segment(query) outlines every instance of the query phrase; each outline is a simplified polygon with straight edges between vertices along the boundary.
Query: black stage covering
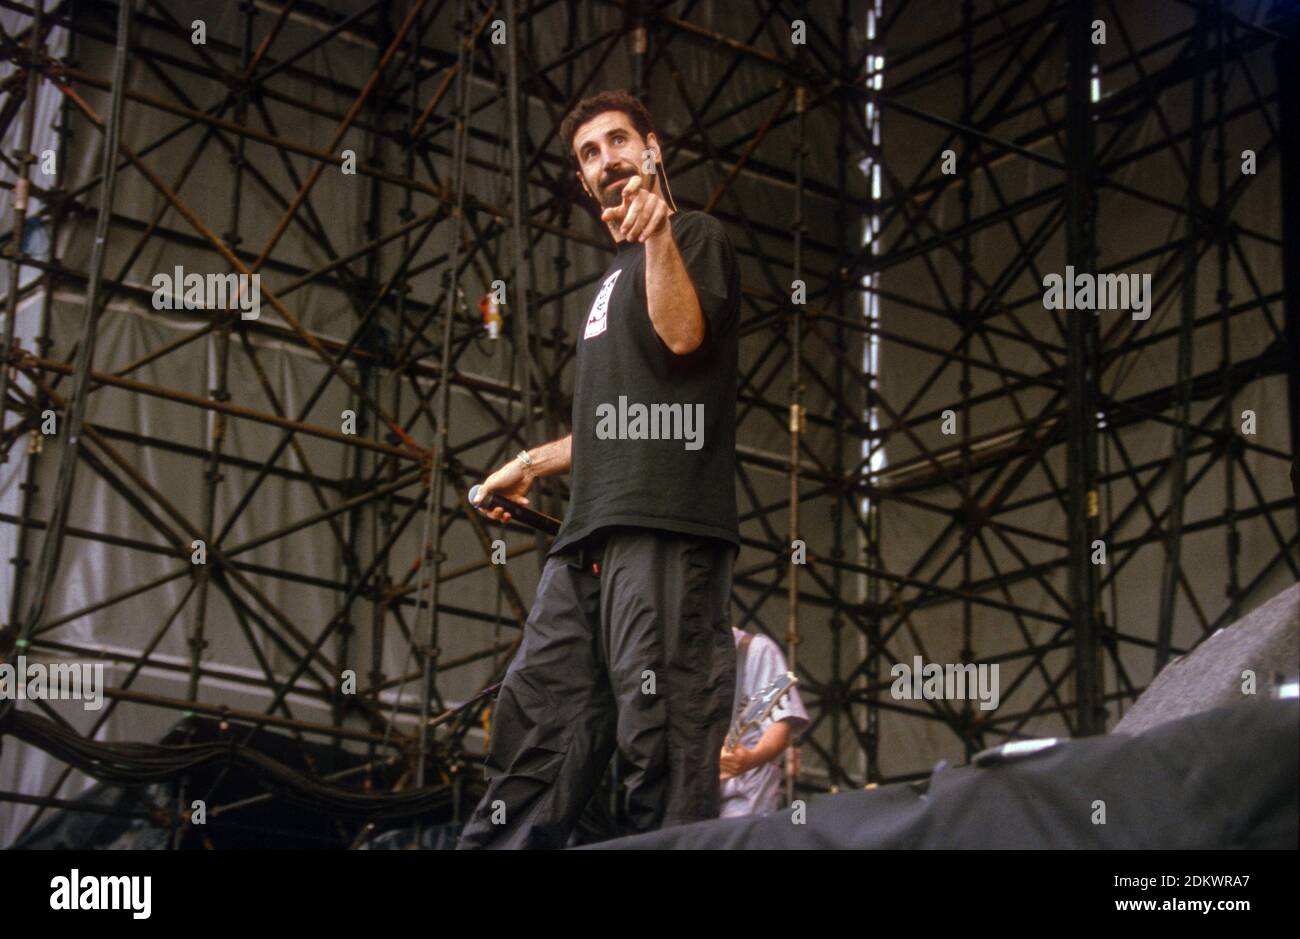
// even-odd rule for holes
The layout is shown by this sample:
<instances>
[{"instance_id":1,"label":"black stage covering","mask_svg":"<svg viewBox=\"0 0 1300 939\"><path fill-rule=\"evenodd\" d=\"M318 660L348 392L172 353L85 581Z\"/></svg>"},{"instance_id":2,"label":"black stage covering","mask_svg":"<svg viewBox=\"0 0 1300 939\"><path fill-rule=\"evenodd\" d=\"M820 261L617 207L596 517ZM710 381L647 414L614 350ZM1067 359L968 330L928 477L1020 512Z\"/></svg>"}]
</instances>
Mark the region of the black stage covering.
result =
<instances>
[{"instance_id":1,"label":"black stage covering","mask_svg":"<svg viewBox=\"0 0 1300 939\"><path fill-rule=\"evenodd\" d=\"M807 803L803 824L794 824L794 809L762 817L717 820L603 842L589 847L618 849L735 848L816 849L976 848L1200 849L1219 848L1296 849L1300 828L1300 701L1288 699L1253 701L1189 716L1133 736L1119 734L1062 741L1057 747L996 766L938 769L927 781L817 797ZM1098 801L1104 804L1104 825L1093 821L1101 816Z\"/></svg>"}]
</instances>

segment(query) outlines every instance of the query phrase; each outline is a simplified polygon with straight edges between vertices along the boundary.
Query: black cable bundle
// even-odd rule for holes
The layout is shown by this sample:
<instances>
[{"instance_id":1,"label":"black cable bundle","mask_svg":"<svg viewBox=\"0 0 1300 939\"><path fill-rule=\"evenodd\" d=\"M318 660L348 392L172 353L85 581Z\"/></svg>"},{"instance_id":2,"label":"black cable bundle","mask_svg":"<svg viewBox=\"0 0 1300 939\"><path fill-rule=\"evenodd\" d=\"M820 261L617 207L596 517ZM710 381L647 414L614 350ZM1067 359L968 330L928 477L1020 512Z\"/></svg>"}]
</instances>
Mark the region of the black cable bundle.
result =
<instances>
[{"instance_id":1,"label":"black cable bundle","mask_svg":"<svg viewBox=\"0 0 1300 939\"><path fill-rule=\"evenodd\" d=\"M236 741L174 745L126 742L101 742L89 739L45 717L12 709L7 715L0 715L0 739L8 733L103 782L132 786L173 779L209 764L224 762L247 771L264 784L269 792L298 807L338 817L379 821L411 819L450 806L451 788L442 784L397 792L361 793L309 777L254 749L238 745Z\"/></svg>"}]
</instances>

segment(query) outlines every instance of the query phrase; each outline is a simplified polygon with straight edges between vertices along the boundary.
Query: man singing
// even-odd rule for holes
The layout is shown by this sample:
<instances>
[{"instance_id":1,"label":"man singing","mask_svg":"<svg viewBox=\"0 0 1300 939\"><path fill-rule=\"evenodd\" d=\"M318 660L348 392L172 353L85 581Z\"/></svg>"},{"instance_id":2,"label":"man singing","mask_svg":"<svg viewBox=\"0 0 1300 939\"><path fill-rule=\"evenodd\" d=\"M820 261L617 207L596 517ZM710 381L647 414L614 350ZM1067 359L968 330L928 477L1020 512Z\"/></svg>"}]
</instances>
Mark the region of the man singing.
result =
<instances>
[{"instance_id":1,"label":"man singing","mask_svg":"<svg viewBox=\"0 0 1300 939\"><path fill-rule=\"evenodd\" d=\"M664 180L660 145L646 107L626 92L605 92L582 100L562 122L561 133L584 190L599 206L617 250L579 324L571 436L523 451L481 484L478 501L493 492L523 503L535 477L571 472L571 500L561 529L548 554L520 647L499 692L486 764L490 787L462 833L460 847L563 847L617 746L624 760L628 822L638 832L711 818L719 814L720 754L732 708L736 661L729 616L732 569L739 545L734 479L740 277L732 246L720 222L701 212L676 211ZM494 508L489 515L507 521L510 515Z\"/></svg>"}]
</instances>

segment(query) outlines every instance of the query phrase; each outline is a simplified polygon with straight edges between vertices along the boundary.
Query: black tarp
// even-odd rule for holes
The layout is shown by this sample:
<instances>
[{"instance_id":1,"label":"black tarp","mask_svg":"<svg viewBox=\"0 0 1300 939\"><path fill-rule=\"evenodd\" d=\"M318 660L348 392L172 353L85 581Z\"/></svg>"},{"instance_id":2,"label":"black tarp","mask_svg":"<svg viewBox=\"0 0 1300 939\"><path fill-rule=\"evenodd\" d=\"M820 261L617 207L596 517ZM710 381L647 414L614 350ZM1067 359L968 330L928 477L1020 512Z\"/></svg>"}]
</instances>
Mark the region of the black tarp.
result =
<instances>
[{"instance_id":1,"label":"black tarp","mask_svg":"<svg viewBox=\"0 0 1300 939\"><path fill-rule=\"evenodd\" d=\"M925 783L896 785L814 798L805 805L803 824L796 824L792 808L764 817L715 820L607 842L590 847L624 849L703 848L873 849L892 848L1162 848L1296 848L1300 830L1300 703L1293 699L1256 701L1208 711L1162 725L1139 735L1116 734L1065 741L1053 749L996 766L938 769ZM1104 803L1105 824L1098 823L1098 802Z\"/></svg>"}]
</instances>

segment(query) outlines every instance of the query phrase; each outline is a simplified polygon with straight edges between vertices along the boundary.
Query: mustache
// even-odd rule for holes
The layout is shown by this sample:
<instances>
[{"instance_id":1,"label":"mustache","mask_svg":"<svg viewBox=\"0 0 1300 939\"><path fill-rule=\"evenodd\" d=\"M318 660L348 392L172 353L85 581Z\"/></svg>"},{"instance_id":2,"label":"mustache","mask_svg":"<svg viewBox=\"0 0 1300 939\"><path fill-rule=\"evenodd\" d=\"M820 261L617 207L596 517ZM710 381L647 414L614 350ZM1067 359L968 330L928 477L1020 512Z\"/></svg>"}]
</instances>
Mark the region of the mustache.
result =
<instances>
[{"instance_id":1,"label":"mustache","mask_svg":"<svg viewBox=\"0 0 1300 939\"><path fill-rule=\"evenodd\" d=\"M636 174L633 168L628 168L624 171L619 171L612 173L601 181L601 186L606 187L622 179L628 178Z\"/></svg>"}]
</instances>

